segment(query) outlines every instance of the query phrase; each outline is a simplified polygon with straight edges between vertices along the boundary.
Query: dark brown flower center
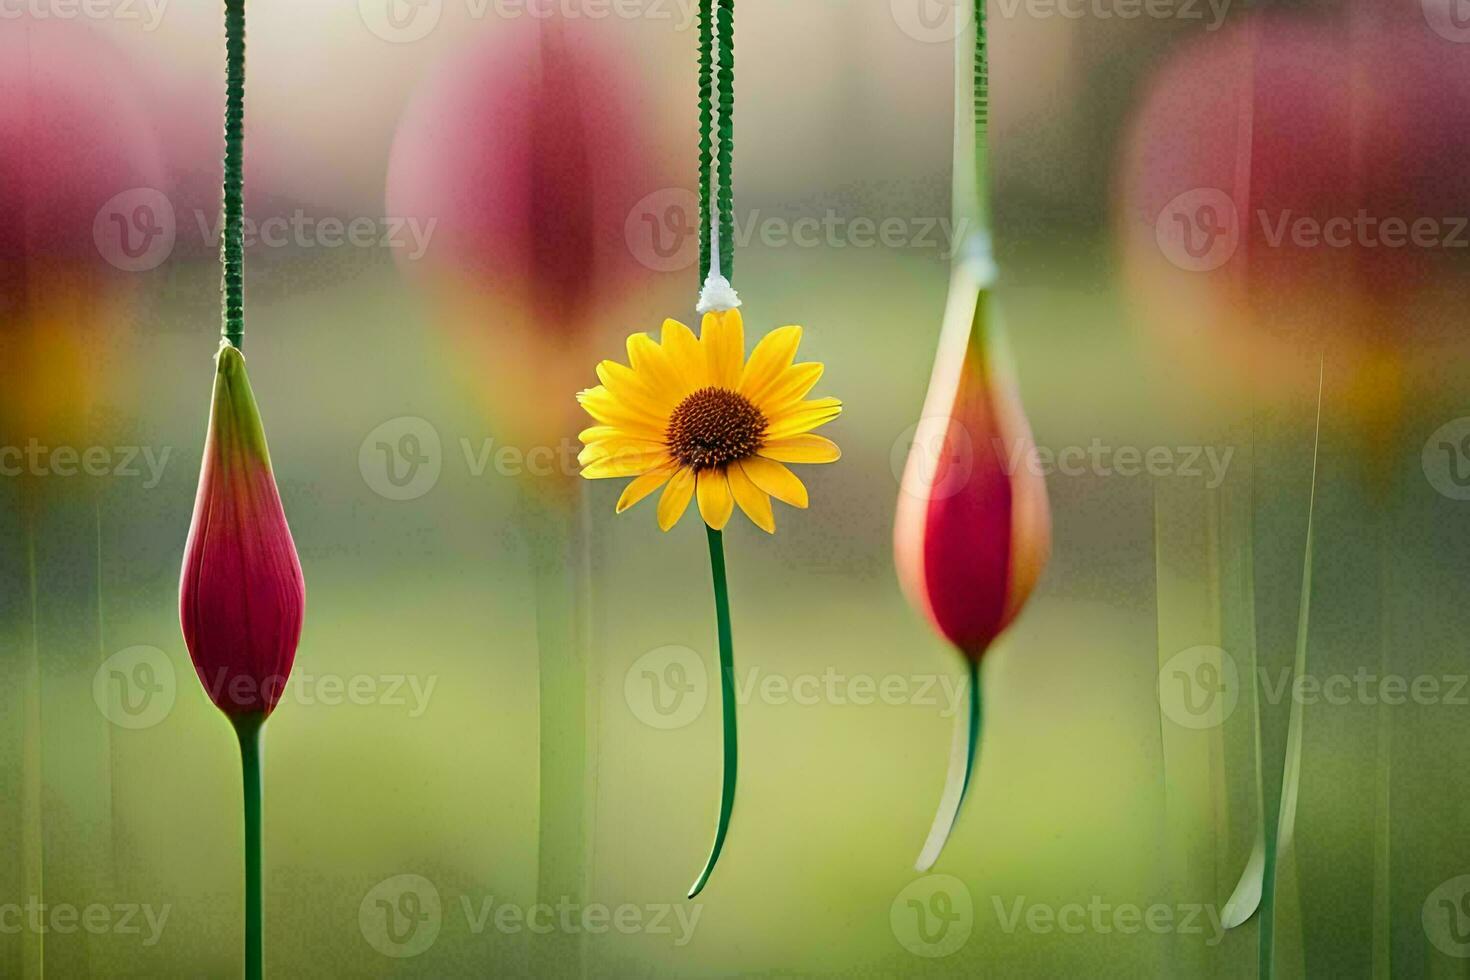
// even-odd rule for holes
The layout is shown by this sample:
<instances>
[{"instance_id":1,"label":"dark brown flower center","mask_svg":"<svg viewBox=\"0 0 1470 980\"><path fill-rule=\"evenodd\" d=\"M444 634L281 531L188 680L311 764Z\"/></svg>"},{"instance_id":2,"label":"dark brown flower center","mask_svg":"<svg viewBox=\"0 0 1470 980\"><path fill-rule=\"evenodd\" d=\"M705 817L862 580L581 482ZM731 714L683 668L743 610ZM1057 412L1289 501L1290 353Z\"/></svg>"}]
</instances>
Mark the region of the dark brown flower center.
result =
<instances>
[{"instance_id":1,"label":"dark brown flower center","mask_svg":"<svg viewBox=\"0 0 1470 980\"><path fill-rule=\"evenodd\" d=\"M666 437L670 452L680 463L698 470L718 467L754 454L759 447L768 421L751 402L736 392L716 387L705 387L690 394L676 407L670 417Z\"/></svg>"}]
</instances>

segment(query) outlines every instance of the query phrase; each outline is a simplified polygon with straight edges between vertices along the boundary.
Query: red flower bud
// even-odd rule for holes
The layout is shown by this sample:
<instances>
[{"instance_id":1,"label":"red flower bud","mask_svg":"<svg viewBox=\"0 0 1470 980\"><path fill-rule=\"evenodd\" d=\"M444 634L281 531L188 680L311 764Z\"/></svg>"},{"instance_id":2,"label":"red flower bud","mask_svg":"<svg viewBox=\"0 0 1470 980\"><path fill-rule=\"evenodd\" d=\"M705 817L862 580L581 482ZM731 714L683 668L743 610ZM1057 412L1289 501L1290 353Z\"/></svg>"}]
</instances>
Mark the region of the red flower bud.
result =
<instances>
[{"instance_id":1,"label":"red flower bud","mask_svg":"<svg viewBox=\"0 0 1470 980\"><path fill-rule=\"evenodd\" d=\"M303 622L305 599L303 574L274 479L260 416L246 374L243 354L231 345L220 349L198 492L184 558L180 588L180 624L197 673L214 703L228 715L269 714L278 702L292 666Z\"/></svg>"},{"instance_id":2,"label":"red flower bud","mask_svg":"<svg viewBox=\"0 0 1470 980\"><path fill-rule=\"evenodd\" d=\"M1050 523L1045 485L999 333L980 263L967 263L956 267L944 328L924 410L906 466L895 526L895 555L900 579L911 602L968 658L977 661L1016 616L1037 583L1050 551Z\"/></svg>"}]
</instances>

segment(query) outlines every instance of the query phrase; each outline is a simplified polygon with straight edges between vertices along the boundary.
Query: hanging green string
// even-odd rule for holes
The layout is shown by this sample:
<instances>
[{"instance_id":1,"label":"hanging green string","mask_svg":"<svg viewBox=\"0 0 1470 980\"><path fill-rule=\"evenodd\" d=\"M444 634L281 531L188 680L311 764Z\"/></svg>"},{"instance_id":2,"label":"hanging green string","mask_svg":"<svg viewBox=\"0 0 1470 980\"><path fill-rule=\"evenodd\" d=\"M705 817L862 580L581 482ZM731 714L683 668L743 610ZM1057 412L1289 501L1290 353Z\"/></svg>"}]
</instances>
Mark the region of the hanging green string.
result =
<instances>
[{"instance_id":1,"label":"hanging green string","mask_svg":"<svg viewBox=\"0 0 1470 980\"><path fill-rule=\"evenodd\" d=\"M734 229L733 204L734 10L733 0L701 0L699 15L699 117L700 283L708 276L712 265L712 251L710 234L712 209L717 206L719 214L719 244L720 272L728 279L733 279ZM715 129L715 104L719 107L718 134ZM719 67L715 67L715 53L718 49ZM718 149L714 146L718 135Z\"/></svg>"},{"instance_id":2,"label":"hanging green string","mask_svg":"<svg viewBox=\"0 0 1470 980\"><path fill-rule=\"evenodd\" d=\"M956 215L973 222L972 232L981 233L989 231L990 213L988 167L988 126L989 114L986 6L983 0L977 0L973 5L974 27L974 42L969 80L971 88L969 119L957 123L956 155L967 149L959 140L959 133L968 127L973 133L973 155L964 161L956 160L957 178L964 177L970 185L957 189L958 204L966 213ZM958 54L963 58L966 49L960 47ZM957 114L962 106L956 105Z\"/></svg>"},{"instance_id":3,"label":"hanging green string","mask_svg":"<svg viewBox=\"0 0 1470 980\"><path fill-rule=\"evenodd\" d=\"M223 335L230 344L238 348L242 346L244 323L243 272L243 139L245 66L245 0L225 0L226 68L225 151L223 169L223 202L224 216L221 255L223 267L222 288L224 296Z\"/></svg>"},{"instance_id":4,"label":"hanging green string","mask_svg":"<svg viewBox=\"0 0 1470 980\"><path fill-rule=\"evenodd\" d=\"M973 110L976 128L976 147L979 154L984 155L986 151L985 143L988 129L988 66L986 28L986 13L985 4L977 2L975 6L976 26L976 38L973 73L974 77Z\"/></svg>"},{"instance_id":5,"label":"hanging green string","mask_svg":"<svg viewBox=\"0 0 1470 980\"><path fill-rule=\"evenodd\" d=\"M699 282L703 282L709 271L711 263L711 242L709 234L711 207L710 188L711 184L713 111L712 104L713 80L713 17L712 0L701 0L699 15L699 189L700 213L699 221L700 255Z\"/></svg>"},{"instance_id":6,"label":"hanging green string","mask_svg":"<svg viewBox=\"0 0 1470 980\"><path fill-rule=\"evenodd\" d=\"M734 76L734 0L717 0L719 9L718 28L719 67L718 72L719 128L718 168L719 172L718 206L721 273L733 282L734 237L732 156L733 152Z\"/></svg>"}]
</instances>

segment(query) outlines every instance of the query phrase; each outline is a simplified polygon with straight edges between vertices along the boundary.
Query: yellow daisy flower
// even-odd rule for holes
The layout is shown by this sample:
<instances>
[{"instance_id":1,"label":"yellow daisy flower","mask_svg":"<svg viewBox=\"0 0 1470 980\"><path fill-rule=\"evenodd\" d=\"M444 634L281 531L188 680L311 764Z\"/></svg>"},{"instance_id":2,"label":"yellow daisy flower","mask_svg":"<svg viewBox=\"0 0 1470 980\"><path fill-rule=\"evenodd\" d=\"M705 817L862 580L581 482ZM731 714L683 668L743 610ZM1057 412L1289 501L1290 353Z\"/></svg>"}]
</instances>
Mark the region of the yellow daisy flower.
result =
<instances>
[{"instance_id":1,"label":"yellow daisy flower","mask_svg":"<svg viewBox=\"0 0 1470 980\"><path fill-rule=\"evenodd\" d=\"M754 524L772 534L775 528L771 497L803 509L809 504L806 487L785 464L835 462L841 454L835 443L811 431L839 416L842 402L834 398L806 399L823 372L822 363L793 363L801 335L801 326L784 326L764 336L746 361L742 317L737 309L705 314L699 339L683 322L665 320L660 343L645 333L633 334L627 342L629 365L604 359L596 370L602 384L578 393L579 403L598 423L579 434L585 446L578 458L585 478L635 477L616 503L618 514L662 487L656 515L663 531L672 528L696 496L701 516L712 529L722 530L737 503Z\"/></svg>"}]
</instances>

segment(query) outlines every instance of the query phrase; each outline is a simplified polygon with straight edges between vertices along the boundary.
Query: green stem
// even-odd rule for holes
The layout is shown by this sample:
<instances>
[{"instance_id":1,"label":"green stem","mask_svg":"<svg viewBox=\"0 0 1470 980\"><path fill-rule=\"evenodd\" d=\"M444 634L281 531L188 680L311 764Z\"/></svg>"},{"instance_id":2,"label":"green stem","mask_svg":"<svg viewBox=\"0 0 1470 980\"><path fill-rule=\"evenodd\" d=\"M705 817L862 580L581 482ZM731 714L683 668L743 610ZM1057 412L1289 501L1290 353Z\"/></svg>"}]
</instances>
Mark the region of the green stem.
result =
<instances>
[{"instance_id":1,"label":"green stem","mask_svg":"<svg viewBox=\"0 0 1470 980\"><path fill-rule=\"evenodd\" d=\"M957 719L949 769L944 790L928 835L915 865L915 871L927 872L938 859L950 836L968 792L977 762L983 722L983 692L978 659L967 657L969 694L967 715Z\"/></svg>"},{"instance_id":2,"label":"green stem","mask_svg":"<svg viewBox=\"0 0 1470 980\"><path fill-rule=\"evenodd\" d=\"M225 0L226 67L225 153L223 167L223 194L224 224L221 251L223 267L222 288L224 295L223 336L236 348L242 345L244 325L243 270L243 140L245 65L245 0Z\"/></svg>"},{"instance_id":3,"label":"green stem","mask_svg":"<svg viewBox=\"0 0 1470 980\"><path fill-rule=\"evenodd\" d=\"M980 665L977 659L965 658L969 671L969 726L966 761L963 784L961 790L961 806L969 789L978 755L979 738L981 730L983 713Z\"/></svg>"},{"instance_id":4,"label":"green stem","mask_svg":"<svg viewBox=\"0 0 1470 980\"><path fill-rule=\"evenodd\" d=\"M731 818L735 798L738 750L733 645L722 533L706 525L717 615L720 655L724 752L721 806L715 839L706 864L688 894L689 899L697 896L705 887L723 848Z\"/></svg>"},{"instance_id":5,"label":"green stem","mask_svg":"<svg viewBox=\"0 0 1470 980\"><path fill-rule=\"evenodd\" d=\"M255 713L230 717L239 741L243 780L245 890L245 980L259 980L263 975L263 887L262 822L263 789L262 770L262 731L265 720L264 714Z\"/></svg>"}]
</instances>

